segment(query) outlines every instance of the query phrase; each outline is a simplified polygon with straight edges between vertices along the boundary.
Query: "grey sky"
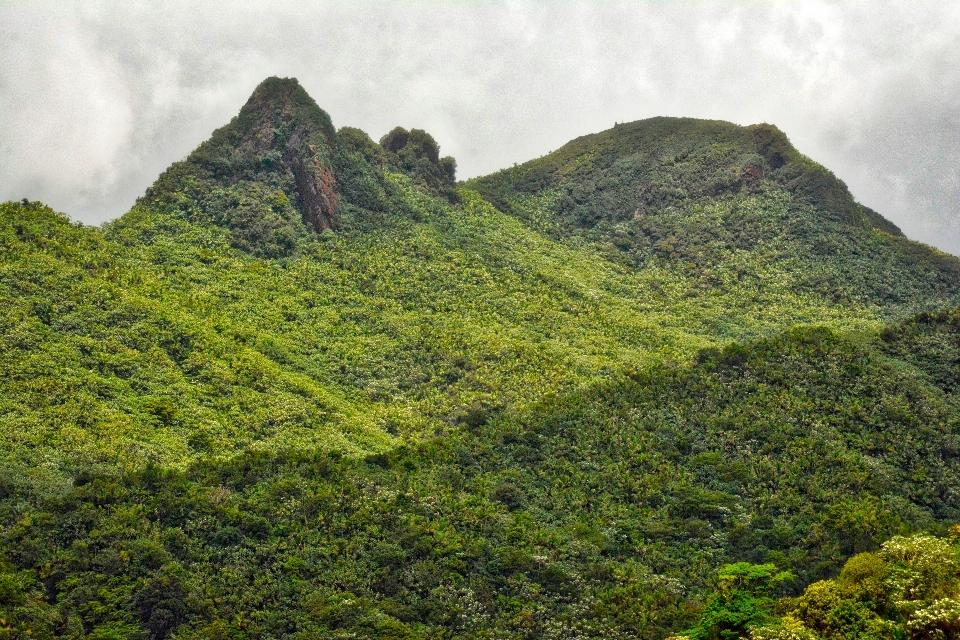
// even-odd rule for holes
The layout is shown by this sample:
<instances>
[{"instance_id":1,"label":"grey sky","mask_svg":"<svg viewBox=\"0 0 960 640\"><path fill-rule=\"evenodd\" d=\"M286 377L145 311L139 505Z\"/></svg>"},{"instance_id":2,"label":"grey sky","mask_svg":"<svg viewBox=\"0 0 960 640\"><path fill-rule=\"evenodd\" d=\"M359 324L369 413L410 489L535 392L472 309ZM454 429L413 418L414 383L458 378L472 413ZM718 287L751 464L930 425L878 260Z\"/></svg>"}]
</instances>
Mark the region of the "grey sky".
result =
<instances>
[{"instance_id":1,"label":"grey sky","mask_svg":"<svg viewBox=\"0 0 960 640\"><path fill-rule=\"evenodd\" d=\"M88 224L120 216L168 164L182 157L235 114L258 82L269 75L295 76L339 126L358 126L376 139L395 125L426 128L459 163L459 177L472 177L542 155L574 137L612 127L614 122L668 115L722 119L744 124L767 121L781 127L801 150L845 179L856 197L900 225L908 235L960 255L960 2L594 2L452 2L398 3L368 2L122 3L0 2L0 199L40 199Z\"/></svg>"}]
</instances>

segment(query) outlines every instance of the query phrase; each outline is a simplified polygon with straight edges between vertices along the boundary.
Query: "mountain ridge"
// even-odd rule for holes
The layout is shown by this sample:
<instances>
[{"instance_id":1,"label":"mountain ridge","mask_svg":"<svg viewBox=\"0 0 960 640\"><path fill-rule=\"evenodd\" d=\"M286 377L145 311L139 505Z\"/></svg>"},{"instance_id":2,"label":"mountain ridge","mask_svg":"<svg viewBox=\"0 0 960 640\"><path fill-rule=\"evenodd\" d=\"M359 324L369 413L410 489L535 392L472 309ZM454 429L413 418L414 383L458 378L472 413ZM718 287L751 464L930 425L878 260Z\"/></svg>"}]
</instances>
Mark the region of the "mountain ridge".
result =
<instances>
[{"instance_id":1,"label":"mountain ridge","mask_svg":"<svg viewBox=\"0 0 960 640\"><path fill-rule=\"evenodd\" d=\"M781 131L770 125L740 126L725 122L662 117L617 125L614 129L578 138L551 154L465 183L501 210L536 225L556 237L578 237L608 246L611 253L636 266L663 260L700 271L729 262L733 255L754 253L754 260L795 264L791 268L801 288L838 299L869 299L889 319L906 316L896 309L905 301L886 294L890 282L907 276L940 300L931 307L948 306L957 293L954 283L960 278L957 258L905 238L898 228L875 212L855 202L845 185L826 169L799 153ZM882 271L864 271L863 259L890 265ZM914 306L906 314L923 310Z\"/></svg>"},{"instance_id":2,"label":"mountain ridge","mask_svg":"<svg viewBox=\"0 0 960 640\"><path fill-rule=\"evenodd\" d=\"M715 175L705 188L715 194L752 188L767 175L774 174L794 192L801 192L808 198L829 208L842 209L836 214L854 225L872 219L895 235L903 235L897 227L872 210L868 216L861 205L855 202L844 184L826 169L801 154L778 127L766 123L744 126L722 121L660 116L632 122L618 123L614 128L576 138L546 156L469 181L483 193L488 193L501 204L506 204L502 198L497 198L494 176L504 176L513 188L521 192L541 191L550 181L550 172L562 174L577 170L564 165L566 157L580 158L611 151L622 157L642 152L653 154L663 149L649 150L649 140L690 137L690 131L710 137L708 142L714 145L736 143L740 145L737 171L727 175ZM664 155L657 159L664 165L682 161L699 149L681 146L678 153ZM651 204L650 200L638 203L642 209ZM641 212L634 210L633 216Z\"/></svg>"}]
</instances>

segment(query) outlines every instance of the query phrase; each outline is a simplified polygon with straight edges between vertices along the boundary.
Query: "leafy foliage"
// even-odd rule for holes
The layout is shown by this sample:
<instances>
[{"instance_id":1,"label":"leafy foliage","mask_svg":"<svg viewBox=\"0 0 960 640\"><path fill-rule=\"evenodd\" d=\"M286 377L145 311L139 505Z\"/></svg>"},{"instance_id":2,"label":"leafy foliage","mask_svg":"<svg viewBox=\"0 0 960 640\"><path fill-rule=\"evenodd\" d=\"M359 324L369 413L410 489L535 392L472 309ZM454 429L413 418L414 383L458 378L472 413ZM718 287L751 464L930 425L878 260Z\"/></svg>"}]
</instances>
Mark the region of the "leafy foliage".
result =
<instances>
[{"instance_id":1,"label":"leafy foliage","mask_svg":"<svg viewBox=\"0 0 960 640\"><path fill-rule=\"evenodd\" d=\"M848 339L817 329L700 356L699 366L652 372L539 403L526 409L502 409L463 418L462 428L364 458L289 450L243 454L218 463L207 458L179 473L150 468L120 477L108 474L78 476L73 488L40 501L9 500L3 553L22 571L45 571L53 589L57 619L94 629L106 624L132 624L149 637L166 637L162 620L174 620L180 637L288 635L434 637L442 633L507 637L660 637L665 629L687 627L701 606L714 613L703 632L763 621L776 574L768 566L736 565L719 576L728 597L700 604L711 588L710 567L737 560L793 566L805 582L831 573L847 553L874 546L892 534L957 519L956 486L958 475L941 448L957 436L953 402L916 370L881 354L887 343ZM842 408L867 386L899 408L898 418ZM173 584L174 604L148 604L153 584ZM873 432L873 419L903 425L904 432ZM819 421L841 409L832 426L802 422Z\"/></svg>"},{"instance_id":2,"label":"leafy foliage","mask_svg":"<svg viewBox=\"0 0 960 640\"><path fill-rule=\"evenodd\" d=\"M849 559L838 577L812 584L797 598L784 599L779 606L786 614L774 624L757 625L750 629L749 637L758 639L775 638L877 638L953 638L960 632L960 565L955 537L949 540L928 535L897 536L884 543L877 553L861 553Z\"/></svg>"},{"instance_id":3,"label":"leafy foliage","mask_svg":"<svg viewBox=\"0 0 960 640\"><path fill-rule=\"evenodd\" d=\"M453 202L457 202L457 195L454 189L455 183L456 162L451 156L439 158L439 146L430 134L420 129L407 130L397 126L381 139L380 144L388 154L390 168L395 171L409 175L417 182Z\"/></svg>"},{"instance_id":4,"label":"leafy foliage","mask_svg":"<svg viewBox=\"0 0 960 640\"><path fill-rule=\"evenodd\" d=\"M700 622L691 631L688 637L698 640L735 640L746 635L750 627L757 626L768 621L774 600L769 596L777 587L795 577L788 572L778 572L773 564L756 565L743 562L723 566L718 572L718 591L707 604Z\"/></svg>"}]
</instances>

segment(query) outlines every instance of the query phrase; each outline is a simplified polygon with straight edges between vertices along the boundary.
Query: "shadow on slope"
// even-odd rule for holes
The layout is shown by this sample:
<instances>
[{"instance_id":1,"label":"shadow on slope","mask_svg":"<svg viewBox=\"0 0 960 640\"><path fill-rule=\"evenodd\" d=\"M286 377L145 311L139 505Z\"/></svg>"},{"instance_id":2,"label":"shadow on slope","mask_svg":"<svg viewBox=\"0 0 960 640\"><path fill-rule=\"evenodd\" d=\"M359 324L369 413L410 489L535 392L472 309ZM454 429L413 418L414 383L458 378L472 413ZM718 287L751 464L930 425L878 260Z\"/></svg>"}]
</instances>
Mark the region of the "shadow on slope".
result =
<instances>
[{"instance_id":1,"label":"shadow on slope","mask_svg":"<svg viewBox=\"0 0 960 640\"><path fill-rule=\"evenodd\" d=\"M960 435L953 376L913 346L934 340L956 352L958 328L953 315L916 332L914 322L890 329L883 338L806 327L762 341L705 352L691 369L661 369L550 400L518 413L476 406L450 435L360 459L311 452L248 453L230 461L197 465L184 473L151 468L123 478L80 474L71 492L45 501L4 500L2 510L12 525L3 535L3 550L27 597L40 570L56 614L47 618L98 630L113 625L144 637L247 637L365 636L406 638L448 636L656 638L692 622L716 566L733 560L770 561L795 570L806 583L834 572L849 553L872 549L893 534L935 528L960 516L957 452ZM912 365L895 357L901 350L921 353Z\"/></svg>"}]
</instances>

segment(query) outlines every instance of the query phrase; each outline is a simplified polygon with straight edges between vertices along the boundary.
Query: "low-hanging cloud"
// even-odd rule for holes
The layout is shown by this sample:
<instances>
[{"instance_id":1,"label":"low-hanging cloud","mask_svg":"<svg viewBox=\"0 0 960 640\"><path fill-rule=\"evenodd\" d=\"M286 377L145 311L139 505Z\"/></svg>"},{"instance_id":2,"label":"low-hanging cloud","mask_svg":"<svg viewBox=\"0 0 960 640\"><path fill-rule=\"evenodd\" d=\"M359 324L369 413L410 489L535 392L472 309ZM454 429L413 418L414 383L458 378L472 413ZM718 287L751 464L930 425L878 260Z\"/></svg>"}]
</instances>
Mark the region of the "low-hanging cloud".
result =
<instances>
[{"instance_id":1,"label":"low-hanging cloud","mask_svg":"<svg viewBox=\"0 0 960 640\"><path fill-rule=\"evenodd\" d=\"M296 76L339 126L359 126L376 139L395 125L426 128L457 161L461 178L479 175L544 154L576 136L608 128L614 123L661 115L692 116L740 123L771 122L785 131L800 150L838 173L858 199L900 225L908 235L960 255L960 34L960 2L817 2L665 2L633 3L433 2L388 4L383 2L149 3L8 3L0 6L0 199L40 199L84 222L96 223L121 215L164 168L187 153L235 114L258 82L269 75Z\"/></svg>"}]
</instances>

